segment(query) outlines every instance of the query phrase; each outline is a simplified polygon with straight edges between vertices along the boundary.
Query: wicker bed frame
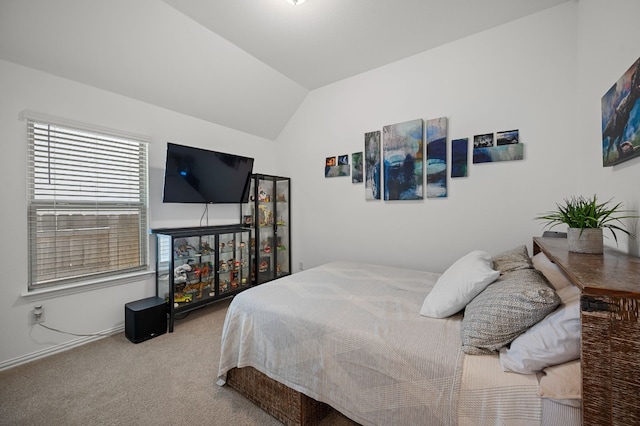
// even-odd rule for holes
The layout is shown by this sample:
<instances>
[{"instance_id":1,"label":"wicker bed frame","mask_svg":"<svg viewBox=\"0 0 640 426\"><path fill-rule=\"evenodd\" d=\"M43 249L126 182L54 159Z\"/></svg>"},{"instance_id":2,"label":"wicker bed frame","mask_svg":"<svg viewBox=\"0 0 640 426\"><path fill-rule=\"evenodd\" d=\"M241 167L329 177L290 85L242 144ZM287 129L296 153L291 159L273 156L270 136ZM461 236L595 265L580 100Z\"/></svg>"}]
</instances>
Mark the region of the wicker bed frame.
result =
<instances>
[{"instance_id":1,"label":"wicker bed frame","mask_svg":"<svg viewBox=\"0 0 640 426\"><path fill-rule=\"evenodd\" d=\"M327 415L331 409L329 405L317 401L270 378L252 367L234 368L227 372L227 384L283 423L289 426L302 426L315 425Z\"/></svg>"}]
</instances>

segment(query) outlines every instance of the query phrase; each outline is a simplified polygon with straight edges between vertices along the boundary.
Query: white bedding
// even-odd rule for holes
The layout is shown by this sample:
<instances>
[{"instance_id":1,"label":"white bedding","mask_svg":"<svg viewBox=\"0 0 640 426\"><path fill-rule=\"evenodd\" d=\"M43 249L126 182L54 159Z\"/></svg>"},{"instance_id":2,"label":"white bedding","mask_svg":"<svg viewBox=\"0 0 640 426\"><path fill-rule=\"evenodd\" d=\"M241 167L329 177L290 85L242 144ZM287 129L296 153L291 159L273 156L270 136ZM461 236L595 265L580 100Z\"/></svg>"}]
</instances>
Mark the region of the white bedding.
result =
<instances>
[{"instance_id":1,"label":"white bedding","mask_svg":"<svg viewBox=\"0 0 640 426\"><path fill-rule=\"evenodd\" d=\"M461 313L446 319L431 319L419 314L424 299L440 274L356 263L337 262L311 269L252 288L236 296L228 310L223 333L218 385L224 384L227 371L235 367L251 366L272 378L319 401L327 403L360 424L430 424L541 424L541 407L536 376L501 372L498 356L465 356L461 349L460 332Z\"/></svg>"}]
</instances>

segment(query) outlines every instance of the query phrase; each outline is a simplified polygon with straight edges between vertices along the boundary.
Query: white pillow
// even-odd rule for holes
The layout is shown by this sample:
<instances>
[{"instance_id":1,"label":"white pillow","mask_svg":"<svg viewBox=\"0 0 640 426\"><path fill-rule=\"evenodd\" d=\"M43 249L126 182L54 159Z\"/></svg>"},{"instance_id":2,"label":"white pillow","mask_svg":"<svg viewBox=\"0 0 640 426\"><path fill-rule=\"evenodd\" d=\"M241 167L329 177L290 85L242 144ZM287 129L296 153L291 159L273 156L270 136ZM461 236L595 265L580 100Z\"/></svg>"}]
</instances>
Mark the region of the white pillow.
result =
<instances>
[{"instance_id":1,"label":"white pillow","mask_svg":"<svg viewBox=\"0 0 640 426\"><path fill-rule=\"evenodd\" d=\"M571 285L560 289L556 291L561 300L563 304L569 303L570 301L575 300L579 298L581 294L581 290L577 287L573 285Z\"/></svg>"},{"instance_id":2,"label":"white pillow","mask_svg":"<svg viewBox=\"0 0 640 426\"><path fill-rule=\"evenodd\" d=\"M580 355L580 311L579 293L567 303L562 305L557 309L514 340L508 349L503 347L500 352L500 360L503 370L524 374L533 374L541 371L547 367L578 359Z\"/></svg>"},{"instance_id":3,"label":"white pillow","mask_svg":"<svg viewBox=\"0 0 640 426\"><path fill-rule=\"evenodd\" d=\"M533 256L532 260L534 268L541 271L556 291L568 286L572 286L571 282L562 269L550 260L544 253L541 252Z\"/></svg>"},{"instance_id":4,"label":"white pillow","mask_svg":"<svg viewBox=\"0 0 640 426\"><path fill-rule=\"evenodd\" d=\"M491 283L497 279L500 273L492 269L492 257L488 252L476 250L460 258L445 271L439 278L434 287L426 297L421 308L420 315L436 318L444 318L452 315L462 310L468 303Z\"/></svg>"}]
</instances>

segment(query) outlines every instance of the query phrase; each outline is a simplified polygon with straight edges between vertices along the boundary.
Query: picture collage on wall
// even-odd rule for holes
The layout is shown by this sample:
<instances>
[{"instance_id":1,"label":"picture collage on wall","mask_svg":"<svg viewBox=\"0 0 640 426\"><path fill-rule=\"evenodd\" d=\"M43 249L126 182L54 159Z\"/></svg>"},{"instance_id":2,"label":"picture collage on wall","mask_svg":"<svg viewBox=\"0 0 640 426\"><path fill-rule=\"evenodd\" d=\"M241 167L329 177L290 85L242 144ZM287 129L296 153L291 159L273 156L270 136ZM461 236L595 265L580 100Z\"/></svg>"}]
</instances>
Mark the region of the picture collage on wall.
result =
<instances>
[{"instance_id":1,"label":"picture collage on wall","mask_svg":"<svg viewBox=\"0 0 640 426\"><path fill-rule=\"evenodd\" d=\"M348 154L326 157L325 166L325 177L342 177L351 176L352 183L365 183L365 200L381 200L384 193L384 201L407 200L422 200L426 194L426 198L446 198L448 194L448 178L468 178L469 148L469 138L460 138L451 140L450 165L448 161L448 117L441 117L427 120L419 119L383 126L383 131L364 132L364 151L351 153L351 165ZM524 159L524 147L520 140L519 130L515 129L490 133L473 135L472 160L473 164L520 160Z\"/></svg>"}]
</instances>

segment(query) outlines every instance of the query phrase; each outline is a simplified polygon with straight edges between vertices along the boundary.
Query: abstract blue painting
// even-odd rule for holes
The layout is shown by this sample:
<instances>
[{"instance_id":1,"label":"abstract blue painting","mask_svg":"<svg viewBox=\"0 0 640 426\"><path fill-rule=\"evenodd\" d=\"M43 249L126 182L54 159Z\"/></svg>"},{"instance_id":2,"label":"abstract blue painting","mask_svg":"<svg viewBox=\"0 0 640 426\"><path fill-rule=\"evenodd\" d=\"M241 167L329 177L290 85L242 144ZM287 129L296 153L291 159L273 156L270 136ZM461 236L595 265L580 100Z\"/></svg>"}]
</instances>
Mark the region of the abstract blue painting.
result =
<instances>
[{"instance_id":1,"label":"abstract blue painting","mask_svg":"<svg viewBox=\"0 0 640 426\"><path fill-rule=\"evenodd\" d=\"M518 143L516 144L512 144L497 146L478 148L474 148L473 153L473 163L483 163L505 161L522 160L524 156L524 147L522 143Z\"/></svg>"},{"instance_id":2,"label":"abstract blue painting","mask_svg":"<svg viewBox=\"0 0 640 426\"><path fill-rule=\"evenodd\" d=\"M365 200L381 200L381 131L374 131L370 132L364 134L365 152Z\"/></svg>"},{"instance_id":3,"label":"abstract blue painting","mask_svg":"<svg viewBox=\"0 0 640 426\"><path fill-rule=\"evenodd\" d=\"M446 117L434 119L426 120L426 176L427 198L441 198L447 196L447 139L448 121Z\"/></svg>"},{"instance_id":4,"label":"abstract blue painting","mask_svg":"<svg viewBox=\"0 0 640 426\"><path fill-rule=\"evenodd\" d=\"M353 152L352 155L353 170L352 175L352 183L363 183L363 164L362 160L363 154L362 152Z\"/></svg>"},{"instance_id":5,"label":"abstract blue painting","mask_svg":"<svg viewBox=\"0 0 640 426\"><path fill-rule=\"evenodd\" d=\"M383 130L384 200L416 200L423 199L423 119L418 119L410 121L384 126Z\"/></svg>"},{"instance_id":6,"label":"abstract blue painting","mask_svg":"<svg viewBox=\"0 0 640 426\"><path fill-rule=\"evenodd\" d=\"M451 178L464 177L468 177L468 149L469 143L468 138L463 138L459 139L452 139L451 158Z\"/></svg>"}]
</instances>

